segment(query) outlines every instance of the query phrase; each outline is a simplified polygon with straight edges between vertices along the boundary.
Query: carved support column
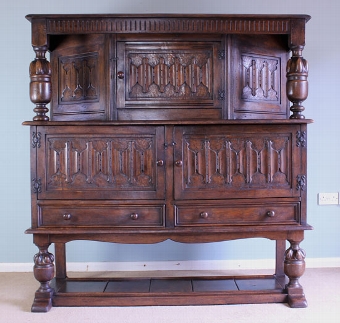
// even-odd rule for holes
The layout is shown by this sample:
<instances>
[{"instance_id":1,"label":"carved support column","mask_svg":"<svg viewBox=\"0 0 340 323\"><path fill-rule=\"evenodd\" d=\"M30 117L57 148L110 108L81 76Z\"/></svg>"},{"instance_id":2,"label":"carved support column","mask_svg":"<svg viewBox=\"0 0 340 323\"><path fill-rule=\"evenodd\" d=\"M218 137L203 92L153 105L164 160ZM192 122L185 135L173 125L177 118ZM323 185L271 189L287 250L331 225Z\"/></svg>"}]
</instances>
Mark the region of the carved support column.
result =
<instances>
[{"instance_id":1,"label":"carved support column","mask_svg":"<svg viewBox=\"0 0 340 323\"><path fill-rule=\"evenodd\" d=\"M299 246L300 241L290 240L289 241L291 245L285 252L284 269L285 274L289 277L289 283L285 286L288 294L288 304L292 307L296 308L307 307L307 302L304 295L302 287L299 282L299 279L303 274L305 270L305 252Z\"/></svg>"},{"instance_id":2,"label":"carved support column","mask_svg":"<svg viewBox=\"0 0 340 323\"><path fill-rule=\"evenodd\" d=\"M32 307L32 312L48 312L52 305L52 298L54 291L50 286L50 282L54 276L54 255L47 251L50 244L39 245L36 243L39 248L39 252L34 256L34 265L33 269L36 280L40 282L40 288L36 292L34 301Z\"/></svg>"},{"instance_id":3,"label":"carved support column","mask_svg":"<svg viewBox=\"0 0 340 323\"><path fill-rule=\"evenodd\" d=\"M302 57L303 46L297 46L292 48L292 56L289 60L287 64L287 83L286 90L288 99L294 104L290 108L293 114L289 117L292 119L303 119L305 118L302 112L306 109L302 106L302 102L307 99L308 93L308 83L307 79L308 75L308 64L306 60Z\"/></svg>"},{"instance_id":4,"label":"carved support column","mask_svg":"<svg viewBox=\"0 0 340 323\"><path fill-rule=\"evenodd\" d=\"M46 59L45 55L47 50L47 46L38 47L33 46L36 56L35 60L31 62L29 70L30 78L31 79L30 86L30 98L33 103L36 104L34 111L37 115L32 120L41 121L48 121L49 117L45 114L50 110L45 106L51 101L51 69L49 61Z\"/></svg>"}]
</instances>

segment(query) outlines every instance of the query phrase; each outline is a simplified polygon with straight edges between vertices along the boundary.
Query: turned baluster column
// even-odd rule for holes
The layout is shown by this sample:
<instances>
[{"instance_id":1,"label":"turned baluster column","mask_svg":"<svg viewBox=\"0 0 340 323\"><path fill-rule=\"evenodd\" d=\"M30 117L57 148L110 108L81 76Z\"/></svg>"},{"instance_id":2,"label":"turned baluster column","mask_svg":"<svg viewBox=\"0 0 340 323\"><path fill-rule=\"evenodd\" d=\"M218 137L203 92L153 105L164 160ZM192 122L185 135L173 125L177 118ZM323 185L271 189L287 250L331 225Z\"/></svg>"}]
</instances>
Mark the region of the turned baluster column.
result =
<instances>
[{"instance_id":1,"label":"turned baluster column","mask_svg":"<svg viewBox=\"0 0 340 323\"><path fill-rule=\"evenodd\" d=\"M48 121L49 117L45 114L50 110L45 106L51 101L51 71L50 62L46 59L45 55L48 47L43 46L41 47L33 47L36 54L35 60L31 62L29 70L30 78L31 79L30 86L30 98L33 103L36 104L34 111L37 115L32 120L39 121Z\"/></svg>"},{"instance_id":2,"label":"turned baluster column","mask_svg":"<svg viewBox=\"0 0 340 323\"><path fill-rule=\"evenodd\" d=\"M54 256L48 251L49 243L42 245L35 244L39 247L39 251L34 257L34 265L33 270L35 279L40 282L40 287L36 292L34 301L32 307L32 312L47 312L51 308L52 304L52 298L54 291L50 286L50 282L54 276Z\"/></svg>"},{"instance_id":3,"label":"turned baluster column","mask_svg":"<svg viewBox=\"0 0 340 323\"><path fill-rule=\"evenodd\" d=\"M289 60L287 64L287 83L286 90L288 99L294 104L289 108L292 112L291 119L303 119L305 118L302 112L306 109L302 106L302 102L307 99L308 93L308 83L307 79L308 75L308 64L306 60L302 57L303 46L298 46L293 48L292 49L292 56Z\"/></svg>"},{"instance_id":4,"label":"turned baluster column","mask_svg":"<svg viewBox=\"0 0 340 323\"><path fill-rule=\"evenodd\" d=\"M299 279L303 274L305 270L305 254L304 250L299 247L300 241L288 240L292 246L285 251L284 270L285 274L289 277L289 283L285 286L288 294L288 302L291 307L307 307L307 302L304 295L302 287L299 282Z\"/></svg>"}]
</instances>

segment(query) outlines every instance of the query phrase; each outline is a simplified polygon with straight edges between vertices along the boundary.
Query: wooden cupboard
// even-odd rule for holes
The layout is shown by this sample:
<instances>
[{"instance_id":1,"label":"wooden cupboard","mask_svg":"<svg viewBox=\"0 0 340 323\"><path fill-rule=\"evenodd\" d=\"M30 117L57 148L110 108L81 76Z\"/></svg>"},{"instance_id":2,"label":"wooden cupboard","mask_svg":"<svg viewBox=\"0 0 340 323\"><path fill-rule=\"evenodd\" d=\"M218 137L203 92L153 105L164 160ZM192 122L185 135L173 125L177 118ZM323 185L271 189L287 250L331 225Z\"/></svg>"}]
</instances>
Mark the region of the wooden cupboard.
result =
<instances>
[{"instance_id":1,"label":"wooden cupboard","mask_svg":"<svg viewBox=\"0 0 340 323\"><path fill-rule=\"evenodd\" d=\"M32 225L28 230L39 250L34 259L34 275L41 285L35 295L32 310L38 312L48 311L51 306L170 305L288 302L292 307L305 307L307 303L299 279L305 268L305 253L299 246L305 231L311 229L306 220L307 157L307 125L312 120L305 119L303 103L308 93L308 65L302 54L305 38L305 25L310 17L305 15L27 15L32 27L32 44L36 57L30 66L30 98L35 105L33 121L24 122L31 130ZM66 277L66 243L75 240L88 240L124 243L156 243L169 239L183 243L214 242L256 237L276 240L276 267L273 276L196 277L119 279L73 279ZM54 255L47 249L52 243L56 246ZM51 59L45 58L48 50ZM286 239L290 245L286 251Z\"/></svg>"}]
</instances>

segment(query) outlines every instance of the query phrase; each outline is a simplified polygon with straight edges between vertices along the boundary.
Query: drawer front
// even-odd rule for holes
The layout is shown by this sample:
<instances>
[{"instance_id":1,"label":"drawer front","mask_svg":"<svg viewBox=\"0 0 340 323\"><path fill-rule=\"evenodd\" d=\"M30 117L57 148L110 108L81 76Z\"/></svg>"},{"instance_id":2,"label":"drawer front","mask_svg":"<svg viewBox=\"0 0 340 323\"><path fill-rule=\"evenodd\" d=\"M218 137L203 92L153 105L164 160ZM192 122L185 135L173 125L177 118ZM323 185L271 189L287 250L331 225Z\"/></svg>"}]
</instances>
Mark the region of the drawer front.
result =
<instances>
[{"instance_id":1,"label":"drawer front","mask_svg":"<svg viewBox=\"0 0 340 323\"><path fill-rule=\"evenodd\" d=\"M300 217L300 203L283 202L276 204L263 204L245 203L239 204L233 203L229 203L225 205L208 204L198 204L194 206L190 205L176 205L175 211L176 213L176 226L200 226L205 225L209 226L224 225L274 225L281 224L285 225L298 224Z\"/></svg>"},{"instance_id":2,"label":"drawer front","mask_svg":"<svg viewBox=\"0 0 340 323\"><path fill-rule=\"evenodd\" d=\"M65 206L42 205L44 206L39 206L39 218L40 226L59 227L63 226L68 227L137 227L164 227L165 207L164 205L153 205L149 206L143 205L118 206L114 205L110 206L95 206L91 205L73 206L63 205Z\"/></svg>"}]
</instances>

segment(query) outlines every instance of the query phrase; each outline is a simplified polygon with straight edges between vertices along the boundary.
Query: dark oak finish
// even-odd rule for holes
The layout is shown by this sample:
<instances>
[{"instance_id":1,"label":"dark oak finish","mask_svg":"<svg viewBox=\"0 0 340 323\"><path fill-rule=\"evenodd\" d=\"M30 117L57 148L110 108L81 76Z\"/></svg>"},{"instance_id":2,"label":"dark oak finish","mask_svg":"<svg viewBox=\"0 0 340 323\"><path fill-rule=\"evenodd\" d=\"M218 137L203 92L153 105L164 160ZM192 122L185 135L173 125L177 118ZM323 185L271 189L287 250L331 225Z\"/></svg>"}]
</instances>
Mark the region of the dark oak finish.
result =
<instances>
[{"instance_id":1,"label":"dark oak finish","mask_svg":"<svg viewBox=\"0 0 340 323\"><path fill-rule=\"evenodd\" d=\"M304 237L304 230L310 230L306 216L307 166L307 124L313 121L305 119L303 103L308 94L308 65L302 54L305 41L305 24L311 17L304 15L28 15L32 28L32 44L36 56L30 67L30 99L35 104L33 121L24 122L31 128L32 223L28 230L39 250L34 259L34 275L40 283L31 310L44 313L52 306L79 306L180 305L288 302L291 307L306 307L307 303L299 280L305 269L305 253L299 246ZM169 239L184 243L213 242L257 237L276 240L276 270L272 276L226 277L191 277L132 279L71 279L66 276L66 243L75 240L88 240L123 243L156 243ZM47 250L53 242L55 246L55 256ZM46 51L50 52L50 63L46 58Z\"/></svg>"}]
</instances>

